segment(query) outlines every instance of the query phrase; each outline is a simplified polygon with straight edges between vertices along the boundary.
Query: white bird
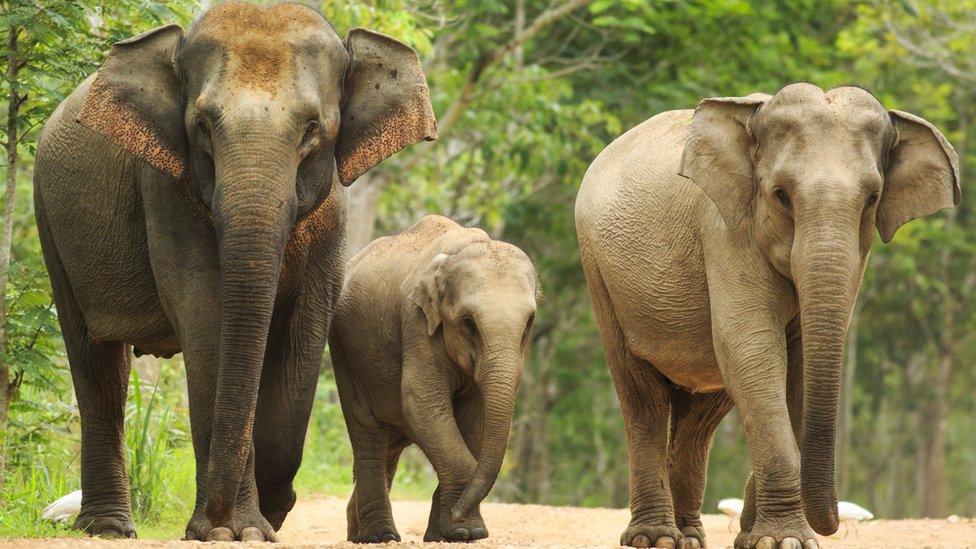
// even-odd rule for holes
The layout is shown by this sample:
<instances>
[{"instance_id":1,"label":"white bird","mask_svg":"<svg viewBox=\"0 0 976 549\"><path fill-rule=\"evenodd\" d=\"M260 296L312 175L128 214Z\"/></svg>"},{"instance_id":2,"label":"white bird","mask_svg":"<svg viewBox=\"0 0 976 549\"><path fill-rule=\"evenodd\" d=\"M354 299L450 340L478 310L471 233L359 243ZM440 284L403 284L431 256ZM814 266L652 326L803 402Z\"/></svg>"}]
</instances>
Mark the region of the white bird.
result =
<instances>
[{"instance_id":1,"label":"white bird","mask_svg":"<svg viewBox=\"0 0 976 549\"><path fill-rule=\"evenodd\" d=\"M744 504L743 500L738 498L729 498L720 500L717 506L720 511L727 516L735 518L741 515Z\"/></svg>"},{"instance_id":2,"label":"white bird","mask_svg":"<svg viewBox=\"0 0 976 549\"><path fill-rule=\"evenodd\" d=\"M856 523L865 520L871 520L875 517L871 512L856 504L844 501L838 501L838 514L839 520L845 527L845 532L842 539L846 538L849 533L849 525L853 526L857 537L859 537L859 533L857 530Z\"/></svg>"},{"instance_id":3,"label":"white bird","mask_svg":"<svg viewBox=\"0 0 976 549\"><path fill-rule=\"evenodd\" d=\"M741 515L744 505L743 500L738 498L727 498L719 501L717 507L725 515L730 517L729 526L728 526L730 533L733 529L733 522Z\"/></svg>"},{"instance_id":4,"label":"white bird","mask_svg":"<svg viewBox=\"0 0 976 549\"><path fill-rule=\"evenodd\" d=\"M46 507L41 514L42 519L48 520L60 523L67 523L80 512L82 500L82 490L76 490L58 499Z\"/></svg>"},{"instance_id":5,"label":"white bird","mask_svg":"<svg viewBox=\"0 0 976 549\"><path fill-rule=\"evenodd\" d=\"M838 514L841 522L857 522L865 520L871 520L875 517L871 512L856 504L844 501L838 501Z\"/></svg>"}]
</instances>

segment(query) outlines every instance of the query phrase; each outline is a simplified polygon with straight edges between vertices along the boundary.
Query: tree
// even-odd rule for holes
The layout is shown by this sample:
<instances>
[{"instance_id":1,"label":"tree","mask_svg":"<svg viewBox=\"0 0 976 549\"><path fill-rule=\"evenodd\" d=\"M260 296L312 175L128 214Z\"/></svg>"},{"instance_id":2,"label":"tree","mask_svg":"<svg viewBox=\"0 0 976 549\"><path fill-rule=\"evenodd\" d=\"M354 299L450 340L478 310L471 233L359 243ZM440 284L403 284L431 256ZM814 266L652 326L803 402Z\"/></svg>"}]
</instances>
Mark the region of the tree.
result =
<instances>
[{"instance_id":1,"label":"tree","mask_svg":"<svg viewBox=\"0 0 976 549\"><path fill-rule=\"evenodd\" d=\"M1 0L0 8L0 32L5 33L0 58L3 77L0 87L6 112L6 122L0 134L5 154L5 176L3 230L0 239L0 489L3 483L5 464L5 447L10 403L23 379L23 369L11 375L11 369L18 367L9 362L7 323L7 291L10 274L18 180L22 173L22 153L32 155L40 126L70 90L96 68L108 46L131 32L129 22L136 13L149 24L158 24L164 19L180 18L188 20L190 2L145 2L137 0L121 0L108 7L103 2L92 0Z\"/></svg>"}]
</instances>

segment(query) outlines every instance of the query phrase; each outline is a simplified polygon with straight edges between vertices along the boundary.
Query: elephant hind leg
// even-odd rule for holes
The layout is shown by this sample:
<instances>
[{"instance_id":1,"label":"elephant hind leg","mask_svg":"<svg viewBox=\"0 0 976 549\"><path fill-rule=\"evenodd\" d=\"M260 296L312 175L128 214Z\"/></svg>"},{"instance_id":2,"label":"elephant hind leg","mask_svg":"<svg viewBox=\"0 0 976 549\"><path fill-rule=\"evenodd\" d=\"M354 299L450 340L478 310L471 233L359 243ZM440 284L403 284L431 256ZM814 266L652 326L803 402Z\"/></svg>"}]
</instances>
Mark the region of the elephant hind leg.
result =
<instances>
[{"instance_id":1,"label":"elephant hind leg","mask_svg":"<svg viewBox=\"0 0 976 549\"><path fill-rule=\"evenodd\" d=\"M48 230L43 207L38 199L36 212L45 260L51 282L81 418L81 455L82 507L73 526L92 535L135 538L136 532L132 518L124 436L124 416L130 365L130 350L125 343L96 341L91 334Z\"/></svg>"},{"instance_id":2,"label":"elephant hind leg","mask_svg":"<svg viewBox=\"0 0 976 549\"><path fill-rule=\"evenodd\" d=\"M627 348L625 339L605 286L597 268L584 262L586 277L608 364L619 398L627 436L630 466L630 500L631 522L621 536L620 545L644 547L673 547L683 538L676 524L670 486L667 455L668 421L670 410L670 382L650 364L632 355Z\"/></svg>"},{"instance_id":3,"label":"elephant hind leg","mask_svg":"<svg viewBox=\"0 0 976 549\"><path fill-rule=\"evenodd\" d=\"M368 428L358 423L350 426L350 439L352 443L354 456L353 472L355 485L354 492L347 509L349 541L360 543L384 543L394 541L399 542L401 538L395 527L389 497L389 486L392 480L388 475L391 444L390 436L386 429L377 426Z\"/></svg>"},{"instance_id":4,"label":"elephant hind leg","mask_svg":"<svg viewBox=\"0 0 976 549\"><path fill-rule=\"evenodd\" d=\"M706 481L707 464L711 441L714 430L732 407L732 400L724 391L693 394L674 386L671 391L671 435L669 445L669 475L677 525L685 538L678 546L689 549L705 546L705 534L700 515Z\"/></svg>"}]
</instances>

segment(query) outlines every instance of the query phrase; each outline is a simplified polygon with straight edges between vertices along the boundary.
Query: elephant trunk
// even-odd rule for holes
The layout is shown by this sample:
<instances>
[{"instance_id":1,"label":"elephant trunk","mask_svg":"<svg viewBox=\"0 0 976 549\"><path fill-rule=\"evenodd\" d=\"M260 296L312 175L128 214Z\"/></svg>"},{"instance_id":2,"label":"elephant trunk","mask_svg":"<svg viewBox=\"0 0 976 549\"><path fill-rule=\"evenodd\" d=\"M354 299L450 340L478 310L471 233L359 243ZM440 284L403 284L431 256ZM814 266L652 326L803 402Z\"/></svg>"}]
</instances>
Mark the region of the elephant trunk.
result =
<instances>
[{"instance_id":1,"label":"elephant trunk","mask_svg":"<svg viewBox=\"0 0 976 549\"><path fill-rule=\"evenodd\" d=\"M460 521L467 517L487 495L492 487L499 472L507 447L515 406L515 402L521 370L521 359L514 349L490 354L477 364L475 370L475 380L481 391L484 413L481 451L473 477L452 510L452 518L456 521Z\"/></svg>"},{"instance_id":2,"label":"elephant trunk","mask_svg":"<svg viewBox=\"0 0 976 549\"><path fill-rule=\"evenodd\" d=\"M860 283L861 261L859 250L858 215L850 222L837 222L837 213L830 214L825 209L805 221L798 220L791 258L793 273L799 298L803 359L803 406L801 448L801 490L805 516L813 529L819 534L830 535L836 532L838 525L835 467L836 422L845 342L848 326Z\"/></svg>"},{"instance_id":3,"label":"elephant trunk","mask_svg":"<svg viewBox=\"0 0 976 549\"><path fill-rule=\"evenodd\" d=\"M295 172L288 167L287 152L236 145L216 154L216 182L213 200L213 211L220 265L220 293L221 315L218 371L208 463L209 496L205 513L215 526L226 524L231 518L252 447L252 434L259 384L285 243L296 216Z\"/></svg>"}]
</instances>

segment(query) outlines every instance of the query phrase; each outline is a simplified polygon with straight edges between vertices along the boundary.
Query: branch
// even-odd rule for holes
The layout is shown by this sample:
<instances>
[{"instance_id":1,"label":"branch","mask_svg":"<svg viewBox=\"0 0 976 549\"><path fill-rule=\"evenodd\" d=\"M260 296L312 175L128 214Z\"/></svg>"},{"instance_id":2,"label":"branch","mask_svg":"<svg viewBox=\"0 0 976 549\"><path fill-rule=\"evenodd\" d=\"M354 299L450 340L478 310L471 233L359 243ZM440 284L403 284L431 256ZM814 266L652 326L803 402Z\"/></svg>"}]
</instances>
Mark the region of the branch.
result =
<instances>
[{"instance_id":1,"label":"branch","mask_svg":"<svg viewBox=\"0 0 976 549\"><path fill-rule=\"evenodd\" d=\"M492 52L482 55L472 68L458 96L449 108L438 125L438 134L442 136L447 135L459 118L465 107L470 103L473 93L485 70L493 66L515 50L533 38L546 28L568 16L574 11L591 3L594 0L568 0L567 2L543 12L522 32L515 35L505 44Z\"/></svg>"}]
</instances>

